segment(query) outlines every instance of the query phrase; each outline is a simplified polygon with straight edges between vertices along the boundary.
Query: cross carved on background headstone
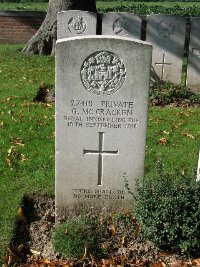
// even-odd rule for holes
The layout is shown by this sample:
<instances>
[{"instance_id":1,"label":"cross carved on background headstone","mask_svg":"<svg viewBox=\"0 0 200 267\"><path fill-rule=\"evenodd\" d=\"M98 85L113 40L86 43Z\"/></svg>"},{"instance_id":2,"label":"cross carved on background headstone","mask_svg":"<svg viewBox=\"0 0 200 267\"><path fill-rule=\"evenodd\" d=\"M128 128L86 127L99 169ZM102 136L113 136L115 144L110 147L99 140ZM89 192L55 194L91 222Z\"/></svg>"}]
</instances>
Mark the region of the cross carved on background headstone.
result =
<instances>
[{"instance_id":1,"label":"cross carved on background headstone","mask_svg":"<svg viewBox=\"0 0 200 267\"><path fill-rule=\"evenodd\" d=\"M163 54L162 62L158 63L156 61L155 65L161 65L162 67L161 79L165 78L164 77L164 71L165 65L172 65L172 63L169 63L165 62L166 57L165 59L166 55L166 54Z\"/></svg>"}]
</instances>

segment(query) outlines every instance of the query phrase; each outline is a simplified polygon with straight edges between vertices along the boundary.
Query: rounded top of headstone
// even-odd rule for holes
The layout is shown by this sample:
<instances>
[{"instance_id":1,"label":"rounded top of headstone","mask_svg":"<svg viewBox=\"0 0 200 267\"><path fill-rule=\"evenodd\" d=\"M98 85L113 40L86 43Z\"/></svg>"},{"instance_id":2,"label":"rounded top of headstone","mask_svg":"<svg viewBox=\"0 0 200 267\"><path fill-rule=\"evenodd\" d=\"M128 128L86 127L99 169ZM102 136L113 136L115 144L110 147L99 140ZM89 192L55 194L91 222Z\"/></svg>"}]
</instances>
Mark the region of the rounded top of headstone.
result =
<instances>
[{"instance_id":1,"label":"rounded top of headstone","mask_svg":"<svg viewBox=\"0 0 200 267\"><path fill-rule=\"evenodd\" d=\"M113 40L126 41L151 48L152 47L151 43L144 41L143 41L136 39L122 36L104 35L89 35L87 36L80 36L65 38L57 40L57 44L65 42L75 41L80 40L85 40L90 39L91 41L95 39L104 40Z\"/></svg>"}]
</instances>

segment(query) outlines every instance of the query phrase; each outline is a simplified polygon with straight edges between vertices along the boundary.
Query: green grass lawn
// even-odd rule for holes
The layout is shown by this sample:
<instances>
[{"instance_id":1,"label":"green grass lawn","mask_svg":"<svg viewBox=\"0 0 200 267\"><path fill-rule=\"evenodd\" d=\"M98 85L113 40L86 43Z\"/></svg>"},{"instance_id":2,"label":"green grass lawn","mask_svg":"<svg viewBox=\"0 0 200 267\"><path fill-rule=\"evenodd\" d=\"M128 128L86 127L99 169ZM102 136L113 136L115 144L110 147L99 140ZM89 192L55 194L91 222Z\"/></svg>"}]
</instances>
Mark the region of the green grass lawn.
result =
<instances>
[{"instance_id":1,"label":"green grass lawn","mask_svg":"<svg viewBox=\"0 0 200 267\"><path fill-rule=\"evenodd\" d=\"M19 50L22 46L4 45L0 47L0 149L0 182L1 186L0 191L0 254L1 256L11 236L14 222L23 196L32 192L46 192L53 195L54 189L54 106L43 104L38 104L31 102L41 83L54 83L54 57L25 56L21 54Z\"/></svg>"},{"instance_id":2,"label":"green grass lawn","mask_svg":"<svg viewBox=\"0 0 200 267\"><path fill-rule=\"evenodd\" d=\"M127 1L111 1L105 2L101 1L97 1L97 8L99 11L103 8L107 8L120 6L124 6L136 4L141 4L149 6L155 5L160 6L169 7L177 5L184 7L190 7L195 5L200 6L200 2L166 2L168 1L160 2L143 2L137 1L139 2ZM0 3L0 10L10 10L39 11L47 11L48 5L48 3L37 3L33 1L34 2L13 3L15 2Z\"/></svg>"},{"instance_id":3,"label":"green grass lawn","mask_svg":"<svg viewBox=\"0 0 200 267\"><path fill-rule=\"evenodd\" d=\"M30 56L24 55L19 51L22 46L16 45L0 45L0 157L0 234L0 259L3 255L11 237L18 209L24 195L36 192L44 192L51 195L54 193L54 105L35 103L32 101L41 83L54 84L54 58L49 56ZM197 163L200 129L200 108L194 108L150 107L149 112L145 174L145 178L155 175L156 171L156 162L161 159L164 165L165 172L172 173L194 173L197 167Z\"/></svg>"}]
</instances>

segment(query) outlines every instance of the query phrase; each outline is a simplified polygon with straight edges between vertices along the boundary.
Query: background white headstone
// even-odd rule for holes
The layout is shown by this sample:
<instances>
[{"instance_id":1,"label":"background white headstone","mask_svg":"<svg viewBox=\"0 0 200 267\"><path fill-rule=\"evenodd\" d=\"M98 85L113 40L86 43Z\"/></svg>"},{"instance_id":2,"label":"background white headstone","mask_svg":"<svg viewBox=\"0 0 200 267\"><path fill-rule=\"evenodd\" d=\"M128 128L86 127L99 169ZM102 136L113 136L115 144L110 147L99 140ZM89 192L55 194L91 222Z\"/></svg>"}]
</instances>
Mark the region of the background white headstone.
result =
<instances>
[{"instance_id":1,"label":"background white headstone","mask_svg":"<svg viewBox=\"0 0 200 267\"><path fill-rule=\"evenodd\" d=\"M94 35L96 34L97 20L97 14L90 12L86 11L74 10L69 10L67 11L63 11L58 13L57 20L57 39L65 38L69 37L85 35Z\"/></svg>"},{"instance_id":2,"label":"background white headstone","mask_svg":"<svg viewBox=\"0 0 200 267\"><path fill-rule=\"evenodd\" d=\"M196 179L199 183L200 179L200 150L199 153L199 157L198 161L197 174L197 179Z\"/></svg>"},{"instance_id":3,"label":"background white headstone","mask_svg":"<svg viewBox=\"0 0 200 267\"><path fill-rule=\"evenodd\" d=\"M120 12L114 13L116 12L112 12L110 13L106 13L102 14L102 34L105 35L112 35L130 37L140 40L141 34L142 19L140 16L133 14L124 12Z\"/></svg>"},{"instance_id":4,"label":"background white headstone","mask_svg":"<svg viewBox=\"0 0 200 267\"><path fill-rule=\"evenodd\" d=\"M133 196L129 191L136 193L136 181L143 183L146 136L147 113L151 58L151 45L128 38L108 36L88 36L57 40L56 59L56 210L58 217L70 211L86 212L93 207L95 211L102 211L102 209L119 210L130 209L133 203Z\"/></svg>"},{"instance_id":5,"label":"background white headstone","mask_svg":"<svg viewBox=\"0 0 200 267\"><path fill-rule=\"evenodd\" d=\"M184 49L185 38L186 26L186 21L184 17L175 16L169 15L152 15L147 17L147 22L146 41L150 42L153 47L152 62L152 66L156 73L160 78L164 80L168 80L176 84L181 84L182 69L182 65Z\"/></svg>"},{"instance_id":6,"label":"background white headstone","mask_svg":"<svg viewBox=\"0 0 200 267\"><path fill-rule=\"evenodd\" d=\"M200 18L192 18L191 21L191 30L190 37L189 56L188 62L187 77L187 86L193 90L193 91L200 92Z\"/></svg>"}]
</instances>

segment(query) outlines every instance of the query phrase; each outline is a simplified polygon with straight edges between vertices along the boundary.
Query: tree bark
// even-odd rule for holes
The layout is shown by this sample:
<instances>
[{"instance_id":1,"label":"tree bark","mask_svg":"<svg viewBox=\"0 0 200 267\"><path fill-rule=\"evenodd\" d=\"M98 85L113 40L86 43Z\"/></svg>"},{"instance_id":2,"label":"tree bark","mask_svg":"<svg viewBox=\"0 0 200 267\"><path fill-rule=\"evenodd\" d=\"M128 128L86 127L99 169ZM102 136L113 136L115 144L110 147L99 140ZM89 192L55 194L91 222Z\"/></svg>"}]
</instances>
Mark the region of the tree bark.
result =
<instances>
[{"instance_id":1,"label":"tree bark","mask_svg":"<svg viewBox=\"0 0 200 267\"><path fill-rule=\"evenodd\" d=\"M29 54L49 55L53 55L55 51L55 44L57 36L57 13L61 11L72 10L82 10L87 11L96 12L96 1L94 0L49 0L49 5L46 17L44 21L39 29L35 34L28 42L22 51Z\"/></svg>"}]
</instances>

